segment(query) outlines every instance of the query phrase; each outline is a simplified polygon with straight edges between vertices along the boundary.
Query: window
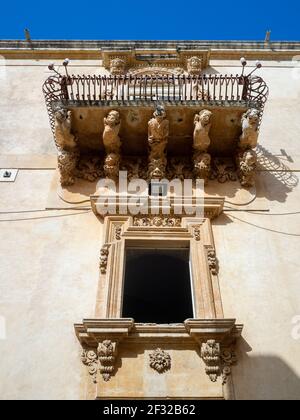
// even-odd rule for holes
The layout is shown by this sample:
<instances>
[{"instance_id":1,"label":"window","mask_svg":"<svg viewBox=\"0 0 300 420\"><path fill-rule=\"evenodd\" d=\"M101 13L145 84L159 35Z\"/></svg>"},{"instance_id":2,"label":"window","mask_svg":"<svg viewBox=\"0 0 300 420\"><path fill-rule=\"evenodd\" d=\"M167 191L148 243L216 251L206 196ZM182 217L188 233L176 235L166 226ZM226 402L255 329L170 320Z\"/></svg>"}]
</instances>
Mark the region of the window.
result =
<instances>
[{"instance_id":1,"label":"window","mask_svg":"<svg viewBox=\"0 0 300 420\"><path fill-rule=\"evenodd\" d=\"M125 318L129 317L140 323L181 323L188 318L193 318L193 309L191 283L191 278L189 264L189 249L170 249L150 248L146 249L136 248L127 248L125 256L125 272L122 315Z\"/></svg>"}]
</instances>

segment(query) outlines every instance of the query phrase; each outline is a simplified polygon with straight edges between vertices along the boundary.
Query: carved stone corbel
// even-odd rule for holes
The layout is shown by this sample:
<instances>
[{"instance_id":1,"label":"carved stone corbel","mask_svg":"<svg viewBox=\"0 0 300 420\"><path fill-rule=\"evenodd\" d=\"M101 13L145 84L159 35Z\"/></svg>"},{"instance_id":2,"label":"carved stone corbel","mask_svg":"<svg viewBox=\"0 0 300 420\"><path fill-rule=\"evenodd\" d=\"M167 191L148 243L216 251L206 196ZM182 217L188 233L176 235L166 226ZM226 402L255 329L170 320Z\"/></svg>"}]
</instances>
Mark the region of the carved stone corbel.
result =
<instances>
[{"instance_id":1,"label":"carved stone corbel","mask_svg":"<svg viewBox=\"0 0 300 420\"><path fill-rule=\"evenodd\" d=\"M193 157L194 173L195 177L202 179L206 182L209 177L211 169L211 156L207 151L210 145L211 141L209 136L209 132L211 127L212 112L208 110L202 110L200 113L195 115L194 120L193 145L194 152Z\"/></svg>"},{"instance_id":2,"label":"carved stone corbel","mask_svg":"<svg viewBox=\"0 0 300 420\"><path fill-rule=\"evenodd\" d=\"M221 370L220 369L221 355L220 344L213 340L208 340L207 342L202 344L201 349L201 356L206 366L205 371L208 376L212 382L216 382Z\"/></svg>"},{"instance_id":3,"label":"carved stone corbel","mask_svg":"<svg viewBox=\"0 0 300 420\"><path fill-rule=\"evenodd\" d=\"M97 374L100 373L104 381L109 381L116 369L117 351L119 344L129 333L134 324L133 318L116 319L93 319L83 320L83 324L75 324L75 329L77 337L83 348L81 356L82 363L87 366L88 372L91 376L94 383L97 384Z\"/></svg>"},{"instance_id":4,"label":"carved stone corbel","mask_svg":"<svg viewBox=\"0 0 300 420\"><path fill-rule=\"evenodd\" d=\"M117 342L113 342L110 340L104 340L103 342L99 343L98 348L97 350L100 364L100 372L104 380L105 381L109 381L114 371L114 367L116 359L117 353Z\"/></svg>"},{"instance_id":5,"label":"carved stone corbel","mask_svg":"<svg viewBox=\"0 0 300 420\"><path fill-rule=\"evenodd\" d=\"M100 270L101 274L106 274L107 265L108 261L110 244L104 244L101 249L100 252Z\"/></svg>"},{"instance_id":6,"label":"carved stone corbel","mask_svg":"<svg viewBox=\"0 0 300 420\"><path fill-rule=\"evenodd\" d=\"M235 353L232 348L222 348L221 345L214 340L206 340L208 342L202 343L201 350L201 356L206 366L205 370L207 374L212 382L216 382L219 376L223 377L222 378L222 383L224 386L227 382L228 378L231 374L231 366L237 363L237 358Z\"/></svg>"},{"instance_id":7,"label":"carved stone corbel","mask_svg":"<svg viewBox=\"0 0 300 420\"><path fill-rule=\"evenodd\" d=\"M110 71L111 75L118 76L126 74L126 68L127 66L126 59L119 57L115 57L110 60Z\"/></svg>"},{"instance_id":8,"label":"carved stone corbel","mask_svg":"<svg viewBox=\"0 0 300 420\"><path fill-rule=\"evenodd\" d=\"M166 114L165 110L163 106L158 106L153 114L153 118L148 122L148 134L149 154L148 175L149 179L163 179L166 175L166 165L167 167L166 150L169 133L169 122L166 118Z\"/></svg>"},{"instance_id":9,"label":"carved stone corbel","mask_svg":"<svg viewBox=\"0 0 300 420\"><path fill-rule=\"evenodd\" d=\"M112 110L104 119L103 143L105 148L106 156L104 162L104 170L105 174L108 178L115 179L118 177L120 164L121 152L121 141L119 135L121 124L120 115L118 111Z\"/></svg>"},{"instance_id":10,"label":"carved stone corbel","mask_svg":"<svg viewBox=\"0 0 300 420\"><path fill-rule=\"evenodd\" d=\"M60 182L62 186L69 186L75 184L76 168L80 154L77 144L77 140L71 131L72 125L72 113L63 107L59 107L54 110L55 122L55 136L56 144L58 151L58 167L60 174Z\"/></svg>"}]
</instances>

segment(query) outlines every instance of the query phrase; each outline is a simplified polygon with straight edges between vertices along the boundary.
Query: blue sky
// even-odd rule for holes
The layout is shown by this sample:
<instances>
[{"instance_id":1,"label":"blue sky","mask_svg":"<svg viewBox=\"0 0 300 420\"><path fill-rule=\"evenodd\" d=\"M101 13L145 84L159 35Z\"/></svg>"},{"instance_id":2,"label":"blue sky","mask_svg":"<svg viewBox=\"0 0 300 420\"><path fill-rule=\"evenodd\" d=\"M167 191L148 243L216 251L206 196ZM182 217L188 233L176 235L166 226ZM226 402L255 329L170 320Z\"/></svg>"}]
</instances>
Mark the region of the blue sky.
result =
<instances>
[{"instance_id":1,"label":"blue sky","mask_svg":"<svg viewBox=\"0 0 300 420\"><path fill-rule=\"evenodd\" d=\"M0 39L24 39L24 28L29 27L32 39L123 39L134 40L139 39L176 40L181 39L192 40L263 40L267 29L272 29L272 40L300 40L300 28L299 21L300 11L299 0L288 0L284 2L266 1L220 0L202 1L155 1L143 0L121 1L117 0L104 2L100 0L78 1L34 1L29 0L19 1L5 0L1 3L0 14Z\"/></svg>"}]
</instances>

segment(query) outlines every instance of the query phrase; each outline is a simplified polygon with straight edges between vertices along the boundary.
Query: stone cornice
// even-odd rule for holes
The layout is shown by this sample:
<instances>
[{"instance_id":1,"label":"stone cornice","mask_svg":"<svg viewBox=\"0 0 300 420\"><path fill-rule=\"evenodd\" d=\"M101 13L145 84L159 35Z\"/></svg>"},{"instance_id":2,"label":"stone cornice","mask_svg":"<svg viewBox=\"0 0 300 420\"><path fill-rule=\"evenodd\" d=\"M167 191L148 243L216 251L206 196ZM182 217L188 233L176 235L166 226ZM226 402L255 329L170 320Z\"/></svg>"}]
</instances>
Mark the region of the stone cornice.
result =
<instances>
[{"instance_id":1,"label":"stone cornice","mask_svg":"<svg viewBox=\"0 0 300 420\"><path fill-rule=\"evenodd\" d=\"M163 53L198 51L210 51L210 59L233 59L240 58L241 54L250 56L256 59L278 59L287 60L300 53L300 41L291 42L283 41L273 42L266 44L262 41L255 42L251 41L141 41L123 41L69 40L32 40L31 42L19 40L0 40L0 54L6 58L58 58L64 58L67 56L72 59L101 59L103 52L125 53L131 51L138 53L158 52Z\"/></svg>"}]
</instances>

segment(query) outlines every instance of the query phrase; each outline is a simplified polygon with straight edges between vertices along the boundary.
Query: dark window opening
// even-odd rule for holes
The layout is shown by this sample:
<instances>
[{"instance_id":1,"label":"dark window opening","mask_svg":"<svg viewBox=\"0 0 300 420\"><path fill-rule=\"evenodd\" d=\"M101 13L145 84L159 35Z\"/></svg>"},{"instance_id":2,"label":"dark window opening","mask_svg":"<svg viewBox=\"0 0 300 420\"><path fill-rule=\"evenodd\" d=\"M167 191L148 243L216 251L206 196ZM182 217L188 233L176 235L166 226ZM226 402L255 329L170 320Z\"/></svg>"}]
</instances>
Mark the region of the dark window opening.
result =
<instances>
[{"instance_id":1,"label":"dark window opening","mask_svg":"<svg viewBox=\"0 0 300 420\"><path fill-rule=\"evenodd\" d=\"M134 318L135 322L144 323L156 323L160 324L169 323L181 323L188 318L193 318L193 313L191 284L189 264L189 249L140 249L128 248L126 251L126 260L124 286L122 316L127 317Z\"/></svg>"}]
</instances>

